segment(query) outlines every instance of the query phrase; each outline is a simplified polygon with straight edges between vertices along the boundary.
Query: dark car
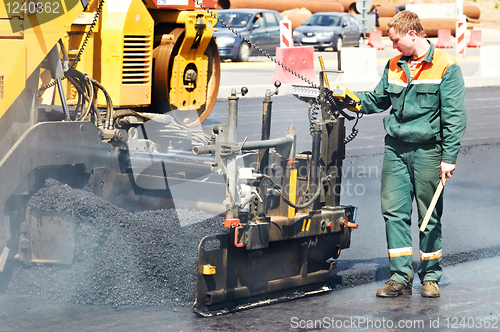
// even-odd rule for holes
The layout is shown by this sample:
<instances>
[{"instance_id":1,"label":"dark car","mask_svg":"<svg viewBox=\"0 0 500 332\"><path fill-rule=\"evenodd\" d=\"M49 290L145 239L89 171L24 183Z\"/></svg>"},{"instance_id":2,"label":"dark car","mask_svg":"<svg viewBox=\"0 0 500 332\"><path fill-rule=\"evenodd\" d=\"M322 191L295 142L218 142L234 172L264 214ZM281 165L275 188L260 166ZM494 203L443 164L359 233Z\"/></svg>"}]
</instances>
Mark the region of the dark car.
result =
<instances>
[{"instance_id":1,"label":"dark car","mask_svg":"<svg viewBox=\"0 0 500 332\"><path fill-rule=\"evenodd\" d=\"M282 19L280 15L277 11L256 9L230 9L228 10L222 10L218 11L218 17L230 27L233 28L244 37L270 54L274 54L276 47L280 47L280 34L279 23ZM234 61L247 61L252 53L252 47L228 29L219 22L215 25L213 34L216 38L217 43L221 59L230 59ZM255 49L253 53L258 53Z\"/></svg>"},{"instance_id":2,"label":"dark car","mask_svg":"<svg viewBox=\"0 0 500 332\"><path fill-rule=\"evenodd\" d=\"M336 51L340 50L343 46L359 46L363 41L363 30L362 26L354 16L348 13L326 12L318 12L313 15L301 26L296 28L293 33L293 37L294 45L303 46L314 46L317 50L322 51L327 48L331 47Z\"/></svg>"}]
</instances>

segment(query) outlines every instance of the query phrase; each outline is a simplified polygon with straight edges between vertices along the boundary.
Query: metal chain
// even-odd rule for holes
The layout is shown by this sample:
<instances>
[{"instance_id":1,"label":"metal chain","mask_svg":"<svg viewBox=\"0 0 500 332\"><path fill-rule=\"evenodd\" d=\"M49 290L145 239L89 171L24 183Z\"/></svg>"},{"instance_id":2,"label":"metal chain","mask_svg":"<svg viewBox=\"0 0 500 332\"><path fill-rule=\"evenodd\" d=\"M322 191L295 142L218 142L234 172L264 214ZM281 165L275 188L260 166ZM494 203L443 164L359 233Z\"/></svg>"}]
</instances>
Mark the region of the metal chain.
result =
<instances>
[{"instance_id":1,"label":"metal chain","mask_svg":"<svg viewBox=\"0 0 500 332\"><path fill-rule=\"evenodd\" d=\"M202 4L199 0L193 0L198 6L202 8L225 27L262 54L274 62L300 79L304 81L314 88L319 88L319 86L314 83L282 63L282 62L277 60L259 47L259 46L254 44L249 40L244 37L238 32L233 28L227 25L223 20L219 19L215 13L210 9ZM316 120L317 122L316 116L318 112L320 102L321 101L317 100L309 105L310 119L310 125L311 127ZM358 120L362 117L362 113L359 113L358 117L356 117L356 121L352 129L352 132L344 140L344 144L350 143L357 135L359 131L356 127L358 123Z\"/></svg>"},{"instance_id":2,"label":"metal chain","mask_svg":"<svg viewBox=\"0 0 500 332\"><path fill-rule=\"evenodd\" d=\"M102 6L103 6L105 0L101 0L94 16L93 21L91 24L89 29L86 34L85 38L81 46L77 55L73 61L71 65L72 68L75 68L77 64L80 60L84 50L92 33L94 28L97 23L98 18L102 10ZM57 81L56 82L55 80L50 83L40 88L39 87L39 92L41 92L47 89L56 85ZM60 79L62 80L66 79L66 75Z\"/></svg>"},{"instance_id":3,"label":"metal chain","mask_svg":"<svg viewBox=\"0 0 500 332\"><path fill-rule=\"evenodd\" d=\"M212 10L205 6L198 0L193 0L198 6L202 8L225 27L245 42L275 63L292 74L305 82L314 88L320 88L310 80L300 74L287 66L282 62L278 60L267 52L262 49L257 45L254 44L249 40L244 37L238 32L233 28L227 25L223 20L219 19L215 13Z\"/></svg>"}]
</instances>

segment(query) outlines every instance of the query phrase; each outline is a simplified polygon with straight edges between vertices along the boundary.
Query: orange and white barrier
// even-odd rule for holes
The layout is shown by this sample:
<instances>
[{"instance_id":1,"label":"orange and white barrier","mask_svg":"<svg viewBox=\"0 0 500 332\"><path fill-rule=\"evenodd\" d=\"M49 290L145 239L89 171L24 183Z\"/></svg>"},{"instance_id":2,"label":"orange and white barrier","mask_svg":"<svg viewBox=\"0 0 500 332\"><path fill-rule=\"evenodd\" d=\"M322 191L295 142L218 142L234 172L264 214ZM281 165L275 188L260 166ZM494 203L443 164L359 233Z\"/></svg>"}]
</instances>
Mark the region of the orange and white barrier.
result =
<instances>
[{"instance_id":1,"label":"orange and white barrier","mask_svg":"<svg viewBox=\"0 0 500 332\"><path fill-rule=\"evenodd\" d=\"M460 20L456 22L456 54L459 56L465 56L466 43L465 38L465 33L467 28L465 20Z\"/></svg>"},{"instance_id":2,"label":"orange and white barrier","mask_svg":"<svg viewBox=\"0 0 500 332\"><path fill-rule=\"evenodd\" d=\"M280 22L280 47L282 48L293 47L292 30L292 22L285 16Z\"/></svg>"}]
</instances>

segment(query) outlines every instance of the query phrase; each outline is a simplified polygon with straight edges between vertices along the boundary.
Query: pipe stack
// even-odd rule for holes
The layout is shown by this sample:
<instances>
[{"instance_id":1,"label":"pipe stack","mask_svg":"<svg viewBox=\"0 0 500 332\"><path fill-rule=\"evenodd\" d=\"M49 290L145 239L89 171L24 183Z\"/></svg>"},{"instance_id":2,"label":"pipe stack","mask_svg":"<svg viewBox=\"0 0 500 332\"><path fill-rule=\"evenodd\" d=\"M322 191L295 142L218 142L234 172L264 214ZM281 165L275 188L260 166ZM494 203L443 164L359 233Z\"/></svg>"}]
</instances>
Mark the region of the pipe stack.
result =
<instances>
[{"instance_id":1,"label":"pipe stack","mask_svg":"<svg viewBox=\"0 0 500 332\"><path fill-rule=\"evenodd\" d=\"M314 0L306 2L302 0L219 0L218 3L221 9L250 8L257 8L274 10L279 11L282 17L287 17L292 23L292 29L302 25L312 14L318 12L347 12L353 14L360 14L356 8L356 0ZM406 2L390 2L386 0L373 0L373 4L379 13L380 18L379 21L380 25L378 29L382 31L383 35L387 35L386 29L388 21L399 11L404 9ZM453 18L431 19L421 18L427 37L437 37L437 31L441 29L450 29L455 35L456 23L457 20ZM478 20L480 16L480 8L474 5L464 5L464 13L469 19Z\"/></svg>"}]
</instances>

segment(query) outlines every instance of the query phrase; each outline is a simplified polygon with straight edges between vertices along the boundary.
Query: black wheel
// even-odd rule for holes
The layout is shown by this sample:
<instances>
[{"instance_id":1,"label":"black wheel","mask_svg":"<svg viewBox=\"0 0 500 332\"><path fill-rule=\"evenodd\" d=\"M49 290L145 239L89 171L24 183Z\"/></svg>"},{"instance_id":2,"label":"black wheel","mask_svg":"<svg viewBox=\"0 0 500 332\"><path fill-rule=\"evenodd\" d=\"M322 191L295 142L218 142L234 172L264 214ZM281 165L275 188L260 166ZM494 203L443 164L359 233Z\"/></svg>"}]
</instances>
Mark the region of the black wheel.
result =
<instances>
[{"instance_id":1,"label":"black wheel","mask_svg":"<svg viewBox=\"0 0 500 332\"><path fill-rule=\"evenodd\" d=\"M358 41L357 45L355 46L358 47L359 47L363 45L364 44L364 40L363 35L360 35Z\"/></svg>"},{"instance_id":2,"label":"black wheel","mask_svg":"<svg viewBox=\"0 0 500 332\"><path fill-rule=\"evenodd\" d=\"M238 53L236 60L236 61L243 62L247 62L249 58L251 53L251 49L249 44L243 41L239 48Z\"/></svg>"},{"instance_id":3,"label":"black wheel","mask_svg":"<svg viewBox=\"0 0 500 332\"><path fill-rule=\"evenodd\" d=\"M336 44L334 46L334 51L340 51L342 48L343 44L343 40L341 36L338 36L337 39Z\"/></svg>"},{"instance_id":4,"label":"black wheel","mask_svg":"<svg viewBox=\"0 0 500 332\"><path fill-rule=\"evenodd\" d=\"M325 51L325 48L323 47L318 47L318 51L321 52Z\"/></svg>"}]
</instances>

